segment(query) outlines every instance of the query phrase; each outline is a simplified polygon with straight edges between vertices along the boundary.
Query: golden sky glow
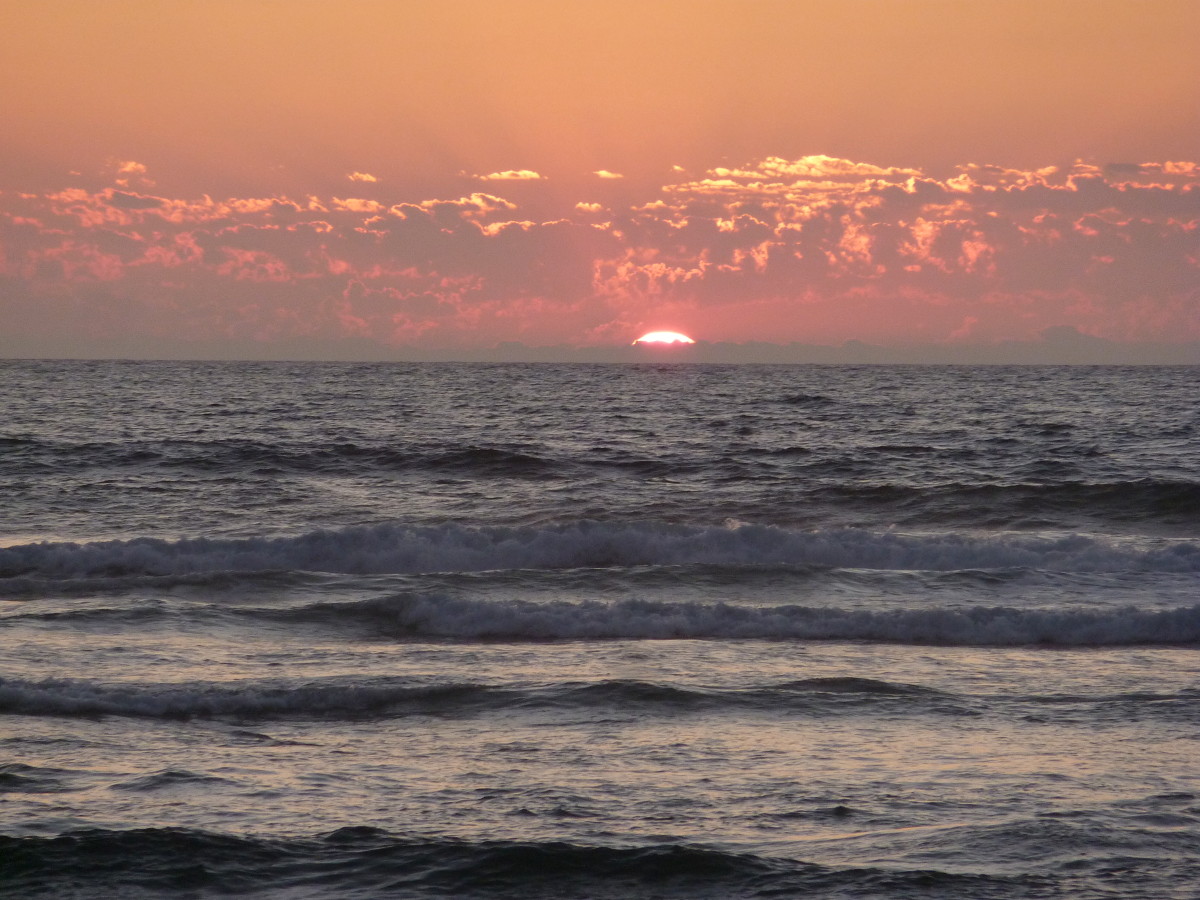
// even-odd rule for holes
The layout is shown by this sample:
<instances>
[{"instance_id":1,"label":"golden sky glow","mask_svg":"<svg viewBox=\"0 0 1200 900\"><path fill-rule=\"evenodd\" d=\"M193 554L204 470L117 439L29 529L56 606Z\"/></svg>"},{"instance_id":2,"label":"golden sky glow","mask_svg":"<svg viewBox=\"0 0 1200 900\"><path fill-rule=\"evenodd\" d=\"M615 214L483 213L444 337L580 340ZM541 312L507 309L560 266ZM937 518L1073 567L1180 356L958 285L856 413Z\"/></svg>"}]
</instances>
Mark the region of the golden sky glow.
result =
<instances>
[{"instance_id":1,"label":"golden sky glow","mask_svg":"<svg viewBox=\"0 0 1200 900\"><path fill-rule=\"evenodd\" d=\"M930 167L979 162L1031 167L1093 157L1100 162L1194 157L1200 102L1200 8L1192 1L1014 0L807 3L802 0L613 2L327 2L323 0L213 0L72 2L4 0L0 50L8 76L0 81L0 108L7 124L5 166L43 159L87 170L107 156L143 159L161 173L179 166L195 176L256 178L280 166L302 179L355 169L399 177L413 169L434 177L462 170L478 173L525 169L571 178L601 170L655 177L671 163L700 168L770 155L796 157L813 153Z\"/></svg>"},{"instance_id":2,"label":"golden sky glow","mask_svg":"<svg viewBox=\"0 0 1200 900\"><path fill-rule=\"evenodd\" d=\"M214 0L0 3L0 120L0 318L47 341L58 328L78 341L139 328L147 337L274 339L297 335L453 346L497 343L624 344L661 322L717 340L954 341L1025 339L1059 325L1114 339L1200 339L1200 175L1200 3L1049 0L774 2L414 2Z\"/></svg>"}]
</instances>

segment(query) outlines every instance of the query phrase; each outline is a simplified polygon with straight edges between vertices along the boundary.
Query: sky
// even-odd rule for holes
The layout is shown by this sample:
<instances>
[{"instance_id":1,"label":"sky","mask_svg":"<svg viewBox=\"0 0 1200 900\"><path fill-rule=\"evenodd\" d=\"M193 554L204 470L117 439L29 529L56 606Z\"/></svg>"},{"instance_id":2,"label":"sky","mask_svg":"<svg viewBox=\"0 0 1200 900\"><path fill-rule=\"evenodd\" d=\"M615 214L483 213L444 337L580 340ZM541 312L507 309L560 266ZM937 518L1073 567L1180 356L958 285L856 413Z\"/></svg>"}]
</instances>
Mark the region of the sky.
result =
<instances>
[{"instance_id":1,"label":"sky","mask_svg":"<svg viewBox=\"0 0 1200 900\"><path fill-rule=\"evenodd\" d=\"M671 0L370 2L366 0L0 1L0 355L331 356L454 358L501 348L558 348L583 354L627 346L647 330L678 330L705 344L935 347L963 354L1019 344L1155 345L1200 362L1200 10L1195 0Z\"/></svg>"}]
</instances>

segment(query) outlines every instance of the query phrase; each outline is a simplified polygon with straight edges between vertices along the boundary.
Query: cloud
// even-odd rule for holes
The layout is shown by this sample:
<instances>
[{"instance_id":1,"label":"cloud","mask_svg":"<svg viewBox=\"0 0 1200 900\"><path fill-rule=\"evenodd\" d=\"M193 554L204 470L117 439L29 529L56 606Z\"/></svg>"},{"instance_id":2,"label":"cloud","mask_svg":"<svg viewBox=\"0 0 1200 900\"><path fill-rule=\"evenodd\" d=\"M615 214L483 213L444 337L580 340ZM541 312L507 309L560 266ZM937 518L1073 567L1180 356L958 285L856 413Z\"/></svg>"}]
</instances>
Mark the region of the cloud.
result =
<instances>
[{"instance_id":1,"label":"cloud","mask_svg":"<svg viewBox=\"0 0 1200 900\"><path fill-rule=\"evenodd\" d=\"M107 194L109 203L113 206L124 209L152 209L161 208L165 202L162 198L141 195L122 191L109 191Z\"/></svg>"},{"instance_id":2,"label":"cloud","mask_svg":"<svg viewBox=\"0 0 1200 900\"><path fill-rule=\"evenodd\" d=\"M387 208L381 203L374 200L359 198L340 198L334 197L331 202L334 207L352 212L365 213L378 213L383 211Z\"/></svg>"},{"instance_id":3,"label":"cloud","mask_svg":"<svg viewBox=\"0 0 1200 900\"><path fill-rule=\"evenodd\" d=\"M458 197L180 196L129 188L0 193L0 318L25 334L181 336L203 339L275 340L318 335L444 346L488 345L507 340L546 344L600 340L627 344L626 333L657 322L709 339L879 343L1038 340L1066 329L1108 340L1200 341L1200 167L1186 161L1067 165L1024 170L967 162L945 174L810 155L793 161L776 156L708 170L647 193L622 185L622 204L566 199L550 216L483 190Z\"/></svg>"},{"instance_id":4,"label":"cloud","mask_svg":"<svg viewBox=\"0 0 1200 900\"><path fill-rule=\"evenodd\" d=\"M785 179L815 181L849 181L870 178L904 178L920 176L919 170L894 167L884 167L823 155L811 155L792 160L772 156L739 169L715 168L711 173L718 178L740 178L756 180L771 179L781 180Z\"/></svg>"},{"instance_id":5,"label":"cloud","mask_svg":"<svg viewBox=\"0 0 1200 900\"><path fill-rule=\"evenodd\" d=\"M593 174L602 179L611 180L616 180L625 178L623 174L617 173L604 169L593 171Z\"/></svg>"},{"instance_id":6,"label":"cloud","mask_svg":"<svg viewBox=\"0 0 1200 900\"><path fill-rule=\"evenodd\" d=\"M379 181L377 177L371 174L362 172L355 171L346 175L346 177L351 181L358 182L375 183Z\"/></svg>"},{"instance_id":7,"label":"cloud","mask_svg":"<svg viewBox=\"0 0 1200 900\"><path fill-rule=\"evenodd\" d=\"M123 187L127 187L135 183L146 187L153 186L155 182L147 177L148 168L145 164L131 160L109 160L110 171L114 171L114 182Z\"/></svg>"},{"instance_id":8,"label":"cloud","mask_svg":"<svg viewBox=\"0 0 1200 900\"><path fill-rule=\"evenodd\" d=\"M478 180L487 181L521 181L544 180L543 176L535 171L524 169L519 170L509 170L494 172L490 174L475 176Z\"/></svg>"}]
</instances>

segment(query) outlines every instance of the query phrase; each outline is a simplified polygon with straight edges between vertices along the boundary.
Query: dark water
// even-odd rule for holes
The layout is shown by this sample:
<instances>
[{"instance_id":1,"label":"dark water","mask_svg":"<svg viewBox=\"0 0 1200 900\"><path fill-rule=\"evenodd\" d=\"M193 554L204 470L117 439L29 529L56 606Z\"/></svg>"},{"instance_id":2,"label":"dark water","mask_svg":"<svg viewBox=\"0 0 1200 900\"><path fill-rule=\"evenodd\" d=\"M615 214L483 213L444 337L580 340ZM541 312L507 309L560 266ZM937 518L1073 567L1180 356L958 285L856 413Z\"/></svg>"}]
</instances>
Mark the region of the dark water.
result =
<instances>
[{"instance_id":1,"label":"dark water","mask_svg":"<svg viewBox=\"0 0 1200 900\"><path fill-rule=\"evenodd\" d=\"M980 897L1194 897L1200 868L1200 368L1031 368L383 365L4 362L0 376L0 895L16 897Z\"/></svg>"}]
</instances>

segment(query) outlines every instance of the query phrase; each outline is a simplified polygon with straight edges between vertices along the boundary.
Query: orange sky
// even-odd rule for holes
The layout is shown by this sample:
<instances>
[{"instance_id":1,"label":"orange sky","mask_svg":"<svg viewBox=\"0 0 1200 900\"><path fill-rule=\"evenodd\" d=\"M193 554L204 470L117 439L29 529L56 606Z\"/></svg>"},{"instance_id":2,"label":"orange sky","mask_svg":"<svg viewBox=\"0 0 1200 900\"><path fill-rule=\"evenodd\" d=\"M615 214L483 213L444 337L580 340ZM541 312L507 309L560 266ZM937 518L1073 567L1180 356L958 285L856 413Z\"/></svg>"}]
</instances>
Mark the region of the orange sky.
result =
<instances>
[{"instance_id":1,"label":"orange sky","mask_svg":"<svg viewBox=\"0 0 1200 900\"><path fill-rule=\"evenodd\" d=\"M1187 164L1200 158L1200 2L841 0L837 2L327 2L323 0L34 3L0 0L0 266L0 322L8 355L22 337L79 343L139 328L149 342L163 338L278 340L297 335L451 347L497 343L625 344L648 328L681 329L704 339L898 342L1027 339L1060 324L1116 340L1200 339L1200 175Z\"/></svg>"}]
</instances>

